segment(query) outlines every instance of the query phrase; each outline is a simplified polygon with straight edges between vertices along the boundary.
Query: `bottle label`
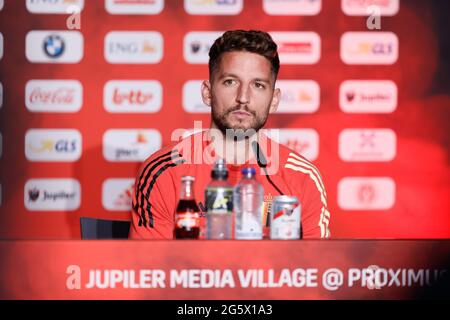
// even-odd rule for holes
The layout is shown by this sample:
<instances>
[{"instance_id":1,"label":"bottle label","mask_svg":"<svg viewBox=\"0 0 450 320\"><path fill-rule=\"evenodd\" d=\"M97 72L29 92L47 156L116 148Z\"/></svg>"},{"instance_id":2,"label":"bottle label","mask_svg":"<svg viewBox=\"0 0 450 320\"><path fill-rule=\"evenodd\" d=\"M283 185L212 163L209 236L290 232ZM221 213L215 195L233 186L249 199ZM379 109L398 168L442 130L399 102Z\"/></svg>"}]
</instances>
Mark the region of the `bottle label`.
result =
<instances>
[{"instance_id":1,"label":"bottle label","mask_svg":"<svg viewBox=\"0 0 450 320\"><path fill-rule=\"evenodd\" d=\"M176 227L180 229L184 228L189 229L200 226L199 215L198 213L186 212L188 213L177 213L176 226Z\"/></svg>"},{"instance_id":2,"label":"bottle label","mask_svg":"<svg viewBox=\"0 0 450 320\"><path fill-rule=\"evenodd\" d=\"M208 214L231 214L233 209L233 188L206 188L206 206Z\"/></svg>"},{"instance_id":3,"label":"bottle label","mask_svg":"<svg viewBox=\"0 0 450 320\"><path fill-rule=\"evenodd\" d=\"M263 230L261 221L259 220L260 216L247 212L241 215L241 219L240 223L236 227L236 239L262 239L263 235Z\"/></svg>"},{"instance_id":4,"label":"bottle label","mask_svg":"<svg viewBox=\"0 0 450 320\"><path fill-rule=\"evenodd\" d=\"M302 206L298 205L294 208L288 207L282 207L277 211L273 210L271 217L270 234L270 239L300 239L301 235L300 233L301 213L301 207Z\"/></svg>"}]
</instances>

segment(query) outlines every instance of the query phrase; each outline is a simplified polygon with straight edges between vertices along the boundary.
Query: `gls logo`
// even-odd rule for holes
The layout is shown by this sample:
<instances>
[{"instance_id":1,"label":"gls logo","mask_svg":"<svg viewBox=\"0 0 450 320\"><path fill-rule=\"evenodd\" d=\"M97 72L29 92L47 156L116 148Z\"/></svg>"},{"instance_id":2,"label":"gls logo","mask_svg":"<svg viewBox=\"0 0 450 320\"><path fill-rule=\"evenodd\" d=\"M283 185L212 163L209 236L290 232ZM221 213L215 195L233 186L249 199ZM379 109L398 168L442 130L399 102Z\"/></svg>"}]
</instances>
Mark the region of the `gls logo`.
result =
<instances>
[{"instance_id":1,"label":"gls logo","mask_svg":"<svg viewBox=\"0 0 450 320\"><path fill-rule=\"evenodd\" d=\"M107 12L111 14L119 14L154 15L159 14L163 10L164 6L164 0L129 0L125 1L117 0L106 0L105 5Z\"/></svg>"},{"instance_id":2,"label":"gls logo","mask_svg":"<svg viewBox=\"0 0 450 320\"><path fill-rule=\"evenodd\" d=\"M25 103L28 110L34 112L76 112L81 109L83 98L83 89L81 83L75 80L31 80L27 82L25 92Z\"/></svg>"},{"instance_id":3,"label":"gls logo","mask_svg":"<svg viewBox=\"0 0 450 320\"><path fill-rule=\"evenodd\" d=\"M84 7L84 0L27 0L26 5L27 9L30 13L41 14L68 14L69 9L72 7L77 7L77 9L80 13Z\"/></svg>"},{"instance_id":4,"label":"gls logo","mask_svg":"<svg viewBox=\"0 0 450 320\"><path fill-rule=\"evenodd\" d=\"M184 7L186 12L192 15L235 15L239 14L242 10L243 6L243 0L184 0Z\"/></svg>"},{"instance_id":5,"label":"gls logo","mask_svg":"<svg viewBox=\"0 0 450 320\"><path fill-rule=\"evenodd\" d=\"M77 31L61 31L45 30L43 31L29 31L26 37L26 57L30 62L39 63L78 63L83 58L84 42L83 37L81 33Z\"/></svg>"},{"instance_id":6,"label":"gls logo","mask_svg":"<svg viewBox=\"0 0 450 320\"><path fill-rule=\"evenodd\" d=\"M26 182L24 189L24 206L30 211L72 211L76 210L80 207L81 199L81 190L80 183L74 179L31 179Z\"/></svg>"},{"instance_id":7,"label":"gls logo","mask_svg":"<svg viewBox=\"0 0 450 320\"><path fill-rule=\"evenodd\" d=\"M308 15L306 16L317 15L321 10L322 4L322 0L263 0L263 8L266 14L271 15Z\"/></svg>"},{"instance_id":8,"label":"gls logo","mask_svg":"<svg viewBox=\"0 0 450 320\"><path fill-rule=\"evenodd\" d=\"M161 148L161 136L158 130L151 129L111 129L106 131L103 137L103 154L105 159L112 162L139 162L143 161L153 153Z\"/></svg>"},{"instance_id":9,"label":"gls logo","mask_svg":"<svg viewBox=\"0 0 450 320\"><path fill-rule=\"evenodd\" d=\"M29 129L25 136L25 154L27 159L31 161L39 161L54 162L56 161L71 162L77 161L81 156L82 144L82 138L79 131L72 129Z\"/></svg>"},{"instance_id":10,"label":"gls logo","mask_svg":"<svg viewBox=\"0 0 450 320\"><path fill-rule=\"evenodd\" d=\"M160 62L163 56L163 36L158 32L150 32L136 31L132 32L124 31L114 31L108 33L105 38L104 51L105 60L114 64L126 63L133 64L154 64Z\"/></svg>"},{"instance_id":11,"label":"gls logo","mask_svg":"<svg viewBox=\"0 0 450 320\"><path fill-rule=\"evenodd\" d=\"M380 64L389 65L395 63L398 58L398 38L393 32L345 32L341 38L340 47L340 55L343 62L347 64Z\"/></svg>"},{"instance_id":12,"label":"gls logo","mask_svg":"<svg viewBox=\"0 0 450 320\"><path fill-rule=\"evenodd\" d=\"M185 61L191 64L207 64L209 60L209 52L210 48L216 39L221 36L224 32L188 32L184 38L184 49L183 49Z\"/></svg>"},{"instance_id":13,"label":"gls logo","mask_svg":"<svg viewBox=\"0 0 450 320\"><path fill-rule=\"evenodd\" d=\"M107 82L104 87L104 107L108 112L117 113L150 113L157 112L161 109L162 103L162 84L158 81L151 80L143 81L116 81L112 80Z\"/></svg>"}]
</instances>

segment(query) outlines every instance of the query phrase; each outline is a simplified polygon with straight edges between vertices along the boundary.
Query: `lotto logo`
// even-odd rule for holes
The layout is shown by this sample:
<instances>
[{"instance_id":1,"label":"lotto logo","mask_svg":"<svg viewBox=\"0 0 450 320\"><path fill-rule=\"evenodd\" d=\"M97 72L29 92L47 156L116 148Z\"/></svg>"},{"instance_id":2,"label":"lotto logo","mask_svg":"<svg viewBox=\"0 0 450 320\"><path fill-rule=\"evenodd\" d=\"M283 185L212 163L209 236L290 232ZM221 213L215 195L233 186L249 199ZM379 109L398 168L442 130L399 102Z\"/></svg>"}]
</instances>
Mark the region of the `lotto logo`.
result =
<instances>
[{"instance_id":1,"label":"lotto logo","mask_svg":"<svg viewBox=\"0 0 450 320\"><path fill-rule=\"evenodd\" d=\"M309 161L313 161L317 159L319 152L319 135L315 129L271 129L268 131L269 137L273 139L277 142L284 145L294 151L308 159ZM273 134L275 130L278 134Z\"/></svg>"},{"instance_id":2,"label":"lotto logo","mask_svg":"<svg viewBox=\"0 0 450 320\"><path fill-rule=\"evenodd\" d=\"M108 112L117 113L151 113L159 111L162 105L162 86L160 82L151 80L141 81L130 80L128 81L117 81L113 80L106 83L104 89L104 107Z\"/></svg>"}]
</instances>

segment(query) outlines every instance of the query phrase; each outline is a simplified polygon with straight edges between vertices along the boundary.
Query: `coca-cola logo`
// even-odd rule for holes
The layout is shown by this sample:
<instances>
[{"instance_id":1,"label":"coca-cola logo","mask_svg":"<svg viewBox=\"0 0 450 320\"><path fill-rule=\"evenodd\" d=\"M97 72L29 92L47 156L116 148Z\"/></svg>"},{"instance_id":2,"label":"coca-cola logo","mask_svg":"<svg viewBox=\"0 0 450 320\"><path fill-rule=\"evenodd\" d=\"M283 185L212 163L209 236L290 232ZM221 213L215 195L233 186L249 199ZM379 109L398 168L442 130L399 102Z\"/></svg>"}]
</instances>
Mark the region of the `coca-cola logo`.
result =
<instances>
[{"instance_id":1,"label":"coca-cola logo","mask_svg":"<svg viewBox=\"0 0 450 320\"><path fill-rule=\"evenodd\" d=\"M31 80L27 82L25 92L25 103L28 110L34 112L76 112L80 110L82 106L83 94L83 88L81 83L76 80L61 80Z\"/></svg>"},{"instance_id":2,"label":"coca-cola logo","mask_svg":"<svg viewBox=\"0 0 450 320\"><path fill-rule=\"evenodd\" d=\"M153 93L149 92L145 92L139 89L135 90L130 90L121 92L119 88L115 88L113 92L113 103L117 105L119 105L125 103L135 105L144 105L148 103L154 97Z\"/></svg>"},{"instance_id":3,"label":"coca-cola logo","mask_svg":"<svg viewBox=\"0 0 450 320\"><path fill-rule=\"evenodd\" d=\"M52 90L46 90L39 87L35 87L31 92L28 98L30 103L35 103L58 104L72 104L74 101L75 89L68 87L60 87L56 89Z\"/></svg>"}]
</instances>

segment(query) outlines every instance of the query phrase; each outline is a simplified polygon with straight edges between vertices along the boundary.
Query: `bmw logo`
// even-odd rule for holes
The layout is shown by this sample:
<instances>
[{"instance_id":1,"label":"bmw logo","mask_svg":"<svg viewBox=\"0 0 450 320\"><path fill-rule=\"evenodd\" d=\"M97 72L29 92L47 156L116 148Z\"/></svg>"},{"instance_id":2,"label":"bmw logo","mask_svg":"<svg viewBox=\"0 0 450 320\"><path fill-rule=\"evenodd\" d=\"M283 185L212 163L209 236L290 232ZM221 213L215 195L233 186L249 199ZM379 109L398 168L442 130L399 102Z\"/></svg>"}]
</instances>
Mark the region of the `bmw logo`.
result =
<instances>
[{"instance_id":1,"label":"bmw logo","mask_svg":"<svg viewBox=\"0 0 450 320\"><path fill-rule=\"evenodd\" d=\"M46 55L52 58L57 58L61 56L64 52L65 48L65 44L63 38L58 35L49 35L44 39L43 48Z\"/></svg>"}]
</instances>

